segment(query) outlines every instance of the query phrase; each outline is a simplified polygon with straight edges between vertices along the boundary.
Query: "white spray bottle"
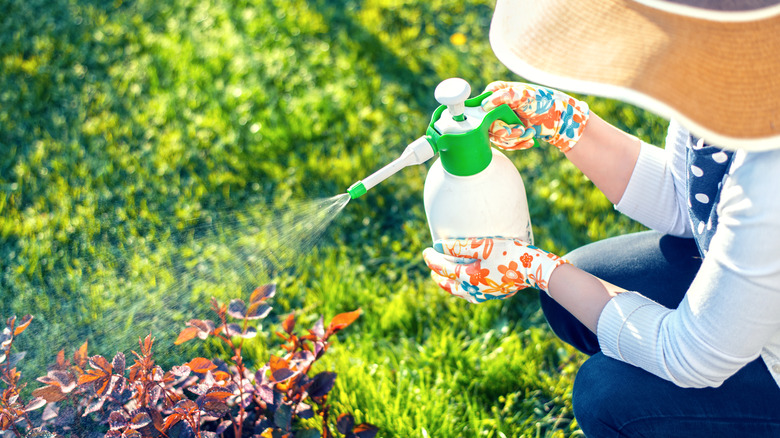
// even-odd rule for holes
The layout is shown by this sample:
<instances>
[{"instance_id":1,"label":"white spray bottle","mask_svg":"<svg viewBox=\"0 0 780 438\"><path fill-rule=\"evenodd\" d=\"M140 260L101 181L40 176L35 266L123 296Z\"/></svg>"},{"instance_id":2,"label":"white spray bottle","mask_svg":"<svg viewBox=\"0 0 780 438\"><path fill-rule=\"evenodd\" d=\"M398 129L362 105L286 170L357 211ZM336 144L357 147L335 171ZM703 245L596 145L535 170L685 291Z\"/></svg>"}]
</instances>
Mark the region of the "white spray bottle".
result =
<instances>
[{"instance_id":1,"label":"white spray bottle","mask_svg":"<svg viewBox=\"0 0 780 438\"><path fill-rule=\"evenodd\" d=\"M430 169L425 182L424 193L425 210L433 240L456 238L500 236L520 239L533 244L533 236L523 181L514 164L498 150L490 146L488 131L493 121L500 120L512 124L522 122L508 105L501 105L488 112L484 111L480 104L491 92L469 99L470 85L460 78L451 78L440 83L435 90L435 97L441 105L434 113L426 134L408 145L400 157L368 177L352 185L347 191L353 200L406 166L424 163L438 152L439 158Z\"/></svg>"}]
</instances>

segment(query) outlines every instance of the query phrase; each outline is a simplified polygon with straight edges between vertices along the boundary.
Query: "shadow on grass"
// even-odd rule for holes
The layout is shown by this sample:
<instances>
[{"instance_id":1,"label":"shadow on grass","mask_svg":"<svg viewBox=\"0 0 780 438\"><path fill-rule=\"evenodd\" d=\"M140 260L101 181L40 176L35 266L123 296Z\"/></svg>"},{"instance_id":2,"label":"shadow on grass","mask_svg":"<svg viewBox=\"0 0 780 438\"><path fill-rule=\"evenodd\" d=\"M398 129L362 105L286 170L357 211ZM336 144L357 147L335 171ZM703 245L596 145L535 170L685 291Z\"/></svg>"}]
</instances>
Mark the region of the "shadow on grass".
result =
<instances>
[{"instance_id":1,"label":"shadow on grass","mask_svg":"<svg viewBox=\"0 0 780 438\"><path fill-rule=\"evenodd\" d=\"M317 11L329 24L329 35L333 40L337 39L338 34L344 32L359 46L356 55L373 63L384 82L396 84L404 91L404 98L408 100L413 108L417 108L427 113L431 109L438 105L433 98L433 90L440 81L446 78L438 78L435 71L427 60L433 56L428 53L420 53L415 62L420 66L420 70L412 69L407 62L395 54L372 30L368 29L357 21L354 16L358 9L358 3L353 1L341 2L318 0L309 0L310 7ZM393 9L388 9L384 18L387 22L402 21L400 17L394 16ZM423 22L415 25L424 26Z\"/></svg>"}]
</instances>

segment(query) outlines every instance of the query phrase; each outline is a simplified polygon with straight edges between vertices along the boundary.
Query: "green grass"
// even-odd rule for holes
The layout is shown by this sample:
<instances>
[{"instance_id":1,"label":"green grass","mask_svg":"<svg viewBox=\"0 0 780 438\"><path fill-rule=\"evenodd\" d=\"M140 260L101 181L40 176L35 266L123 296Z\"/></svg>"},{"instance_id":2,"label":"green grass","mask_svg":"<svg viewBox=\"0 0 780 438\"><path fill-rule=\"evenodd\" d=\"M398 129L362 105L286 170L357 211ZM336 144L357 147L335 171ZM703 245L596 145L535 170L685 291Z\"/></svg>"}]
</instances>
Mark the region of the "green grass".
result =
<instances>
[{"instance_id":1,"label":"green grass","mask_svg":"<svg viewBox=\"0 0 780 438\"><path fill-rule=\"evenodd\" d=\"M339 338L322 366L337 371L336 407L379 426L386 437L578 436L570 401L571 384L582 357L552 336L532 294L476 306L448 297L430 281L420 255L429 238L422 205L422 188L427 166L407 169L347 206L312 249L300 244L275 264L254 264L252 247L274 245L261 231L273 227L266 220L283 221L278 210L293 203L333 196L387 162L424 131L435 103L432 90L440 80L457 75L469 80L475 93L495 79L519 79L496 61L486 40L493 1L170 0L166 1L0 0L0 167L0 316L33 314L36 318L19 343L28 353L24 370L31 381L62 347L69 353L88 338L91 353L108 355L133 348L135 337L153 331L163 365L178 364L191 353L219 354L215 345L176 347L171 343L188 317L211 318L203 303L211 294L224 299L245 295L259 282L272 278L280 286L270 324L292 310L309 320L361 307L365 314ZM641 228L613 211L612 205L552 147L510 154L525 180L538 245L561 254L584 243ZM652 143L661 143L666 122L636 108L603 99L586 98L594 112ZM251 356L261 362L275 347L270 328L249 347ZM458 32L468 37L467 45L453 46L449 37ZM187 273L203 266L207 279Z\"/></svg>"}]
</instances>

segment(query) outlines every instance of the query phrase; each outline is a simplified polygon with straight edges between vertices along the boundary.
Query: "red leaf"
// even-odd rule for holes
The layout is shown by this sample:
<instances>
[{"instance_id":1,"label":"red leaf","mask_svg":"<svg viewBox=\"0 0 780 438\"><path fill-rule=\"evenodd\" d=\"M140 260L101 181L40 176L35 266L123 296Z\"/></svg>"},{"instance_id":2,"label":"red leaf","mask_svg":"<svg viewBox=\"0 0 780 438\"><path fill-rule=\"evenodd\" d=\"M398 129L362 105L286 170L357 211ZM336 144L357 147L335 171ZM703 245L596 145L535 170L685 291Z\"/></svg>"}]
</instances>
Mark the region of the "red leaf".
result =
<instances>
[{"instance_id":1,"label":"red leaf","mask_svg":"<svg viewBox=\"0 0 780 438\"><path fill-rule=\"evenodd\" d=\"M152 422L152 420L148 413L144 412L140 412L135 414L130 421L129 427L133 429L140 429L144 427Z\"/></svg>"},{"instance_id":2,"label":"red leaf","mask_svg":"<svg viewBox=\"0 0 780 438\"><path fill-rule=\"evenodd\" d=\"M302 419L310 419L314 417L314 411L311 405L302 402L297 405L295 410L295 414Z\"/></svg>"},{"instance_id":3,"label":"red leaf","mask_svg":"<svg viewBox=\"0 0 780 438\"><path fill-rule=\"evenodd\" d=\"M322 338L325 335L323 318L321 316L314 325L310 331L310 333L318 338Z\"/></svg>"},{"instance_id":4,"label":"red leaf","mask_svg":"<svg viewBox=\"0 0 780 438\"><path fill-rule=\"evenodd\" d=\"M49 402L56 402L64 400L67 396L61 392L58 387L54 386L44 386L33 391L32 394L35 397L40 397Z\"/></svg>"},{"instance_id":5,"label":"red leaf","mask_svg":"<svg viewBox=\"0 0 780 438\"><path fill-rule=\"evenodd\" d=\"M240 336L242 332L242 329L240 325L234 323L230 323L225 326L223 326L225 331L226 336L234 337L235 336Z\"/></svg>"},{"instance_id":6,"label":"red leaf","mask_svg":"<svg viewBox=\"0 0 780 438\"><path fill-rule=\"evenodd\" d=\"M264 383L256 386L256 393L260 398L264 402L268 404L274 404L274 390L272 386Z\"/></svg>"},{"instance_id":7,"label":"red leaf","mask_svg":"<svg viewBox=\"0 0 780 438\"><path fill-rule=\"evenodd\" d=\"M30 402L25 405L24 410L24 411L28 412L31 411L36 410L42 407L46 404L47 400L42 397L34 397Z\"/></svg>"},{"instance_id":8,"label":"red leaf","mask_svg":"<svg viewBox=\"0 0 780 438\"><path fill-rule=\"evenodd\" d=\"M111 430L116 430L121 429L127 426L127 420L124 415L121 411L113 411L110 415L108 419L109 426Z\"/></svg>"},{"instance_id":9,"label":"red leaf","mask_svg":"<svg viewBox=\"0 0 780 438\"><path fill-rule=\"evenodd\" d=\"M290 334L293 332L296 322L295 314L291 312L287 317L283 323L283 328L286 333Z\"/></svg>"},{"instance_id":10,"label":"red leaf","mask_svg":"<svg viewBox=\"0 0 780 438\"><path fill-rule=\"evenodd\" d=\"M246 316L247 307L243 300L239 299L234 299L230 301L228 309L227 314L233 318L238 319L244 319Z\"/></svg>"},{"instance_id":11,"label":"red leaf","mask_svg":"<svg viewBox=\"0 0 780 438\"><path fill-rule=\"evenodd\" d=\"M189 367L182 365L184 366L173 366L170 371L170 374L176 378L181 379L186 378L191 373L191 369Z\"/></svg>"},{"instance_id":12,"label":"red leaf","mask_svg":"<svg viewBox=\"0 0 780 438\"><path fill-rule=\"evenodd\" d=\"M335 333L345 328L354 322L362 313L362 309L358 309L351 312L342 313L334 317L330 324L328 328L328 333L331 334Z\"/></svg>"},{"instance_id":13,"label":"red leaf","mask_svg":"<svg viewBox=\"0 0 780 438\"><path fill-rule=\"evenodd\" d=\"M257 330L255 327L249 326L245 332L240 333L240 337L247 339L253 338L258 335L257 334Z\"/></svg>"},{"instance_id":14,"label":"red leaf","mask_svg":"<svg viewBox=\"0 0 780 438\"><path fill-rule=\"evenodd\" d=\"M81 385L86 384L105 377L105 375L95 370L90 370L85 374L81 375L78 380L78 384Z\"/></svg>"},{"instance_id":15,"label":"red leaf","mask_svg":"<svg viewBox=\"0 0 780 438\"><path fill-rule=\"evenodd\" d=\"M88 384L86 383L94 382L95 392L101 396L109 392L113 388L112 379L112 369L110 364L101 356L93 356L90 360L90 364L97 369L91 369L78 378L79 385ZM95 410L100 409L98 405Z\"/></svg>"},{"instance_id":16,"label":"red leaf","mask_svg":"<svg viewBox=\"0 0 780 438\"><path fill-rule=\"evenodd\" d=\"M207 320L191 319L186 325L194 327L199 330L198 336L202 339L206 339L209 334L214 331L215 324L211 320Z\"/></svg>"},{"instance_id":17,"label":"red leaf","mask_svg":"<svg viewBox=\"0 0 780 438\"><path fill-rule=\"evenodd\" d=\"M227 381L230 379L231 375L229 373L222 371L218 370L213 373L213 378L217 381Z\"/></svg>"},{"instance_id":18,"label":"red leaf","mask_svg":"<svg viewBox=\"0 0 780 438\"><path fill-rule=\"evenodd\" d=\"M89 357L89 362L92 367L98 369L102 370L106 374L111 374L113 367L106 359L99 355Z\"/></svg>"},{"instance_id":19,"label":"red leaf","mask_svg":"<svg viewBox=\"0 0 780 438\"><path fill-rule=\"evenodd\" d=\"M259 287L254 290L251 295L249 301L251 303L255 303L271 298L275 295L276 290L276 286L273 284L268 284Z\"/></svg>"},{"instance_id":20,"label":"red leaf","mask_svg":"<svg viewBox=\"0 0 780 438\"><path fill-rule=\"evenodd\" d=\"M354 418L351 414L347 413L343 413L338 417L337 424L337 430L341 433L345 435L353 431L354 423Z\"/></svg>"},{"instance_id":21,"label":"red leaf","mask_svg":"<svg viewBox=\"0 0 780 438\"><path fill-rule=\"evenodd\" d=\"M367 423L363 423L353 428L353 433L359 438L374 438L378 432L378 427L374 425Z\"/></svg>"},{"instance_id":22,"label":"red leaf","mask_svg":"<svg viewBox=\"0 0 780 438\"><path fill-rule=\"evenodd\" d=\"M220 312L221 308L221 306L217 299L216 298L212 296L210 300L210 304L212 309L216 312L221 315L222 313Z\"/></svg>"},{"instance_id":23,"label":"red leaf","mask_svg":"<svg viewBox=\"0 0 780 438\"><path fill-rule=\"evenodd\" d=\"M174 413L169 416L166 419L163 426L163 431L166 431L175 424L182 420L183 419L183 415L178 413Z\"/></svg>"},{"instance_id":24,"label":"red leaf","mask_svg":"<svg viewBox=\"0 0 780 438\"><path fill-rule=\"evenodd\" d=\"M104 403L106 399L103 396L98 398L94 399L89 403L87 405L82 416L86 416L93 412L96 412L102 408Z\"/></svg>"},{"instance_id":25,"label":"red leaf","mask_svg":"<svg viewBox=\"0 0 780 438\"><path fill-rule=\"evenodd\" d=\"M142 342L139 338L139 343L141 347L142 353L145 356L151 356L151 351L154 341L154 339L150 332L150 334L146 336L146 337Z\"/></svg>"},{"instance_id":26,"label":"red leaf","mask_svg":"<svg viewBox=\"0 0 780 438\"><path fill-rule=\"evenodd\" d=\"M148 409L147 411L151 416L153 425L158 431L162 429L163 425L163 421L162 414L156 409Z\"/></svg>"},{"instance_id":27,"label":"red leaf","mask_svg":"<svg viewBox=\"0 0 780 438\"><path fill-rule=\"evenodd\" d=\"M333 388L337 374L333 372L324 371L314 376L314 377L307 386L306 390L311 397L320 397L326 395Z\"/></svg>"},{"instance_id":28,"label":"red leaf","mask_svg":"<svg viewBox=\"0 0 780 438\"><path fill-rule=\"evenodd\" d=\"M124 353L120 352L117 352L112 361L113 373L119 375L124 375L125 370L126 360Z\"/></svg>"},{"instance_id":29,"label":"red leaf","mask_svg":"<svg viewBox=\"0 0 780 438\"><path fill-rule=\"evenodd\" d=\"M255 320L265 318L269 314L272 309L272 307L268 305L261 301L250 303L250 304L246 314L246 319L251 320Z\"/></svg>"},{"instance_id":30,"label":"red leaf","mask_svg":"<svg viewBox=\"0 0 780 438\"><path fill-rule=\"evenodd\" d=\"M271 355L269 363L270 368L273 380L276 382L281 382L293 377L296 373L289 368L289 363L284 359L275 355Z\"/></svg>"},{"instance_id":31,"label":"red leaf","mask_svg":"<svg viewBox=\"0 0 780 438\"><path fill-rule=\"evenodd\" d=\"M190 340L195 338L197 336L199 329L196 327L188 327L183 329L176 340L175 339L174 345L179 345Z\"/></svg>"},{"instance_id":32,"label":"red leaf","mask_svg":"<svg viewBox=\"0 0 780 438\"><path fill-rule=\"evenodd\" d=\"M200 410L211 416L220 417L224 415L229 409L225 401L229 397L233 395L232 392L225 391L221 388L215 388L216 390L207 393L199 397L196 402Z\"/></svg>"},{"instance_id":33,"label":"red leaf","mask_svg":"<svg viewBox=\"0 0 780 438\"><path fill-rule=\"evenodd\" d=\"M289 365L288 361L283 358L276 356L272 354L269 361L269 365L272 372L281 369L289 369Z\"/></svg>"},{"instance_id":34,"label":"red leaf","mask_svg":"<svg viewBox=\"0 0 780 438\"><path fill-rule=\"evenodd\" d=\"M22 333L29 325L33 318L34 317L28 314L23 317L20 323L16 327L14 331L14 336L16 336Z\"/></svg>"},{"instance_id":35,"label":"red leaf","mask_svg":"<svg viewBox=\"0 0 780 438\"><path fill-rule=\"evenodd\" d=\"M297 374L289 369L281 369L272 373L272 377L276 383L280 383L285 381L291 378Z\"/></svg>"},{"instance_id":36,"label":"red leaf","mask_svg":"<svg viewBox=\"0 0 780 438\"><path fill-rule=\"evenodd\" d=\"M75 365L82 369L85 368L88 360L87 350L88 346L88 341L85 341L80 347L74 354L74 359Z\"/></svg>"},{"instance_id":37,"label":"red leaf","mask_svg":"<svg viewBox=\"0 0 780 438\"><path fill-rule=\"evenodd\" d=\"M218 367L211 361L204 358L200 357L192 360L188 363L184 365L188 366L194 372L203 374Z\"/></svg>"},{"instance_id":38,"label":"red leaf","mask_svg":"<svg viewBox=\"0 0 780 438\"><path fill-rule=\"evenodd\" d=\"M206 399L201 402L200 409L204 415L212 417L220 418L227 414L230 410L230 407L224 402L219 401L214 399Z\"/></svg>"},{"instance_id":39,"label":"red leaf","mask_svg":"<svg viewBox=\"0 0 780 438\"><path fill-rule=\"evenodd\" d=\"M174 407L174 412L178 412L186 416L189 415L193 415L197 413L198 407L195 401L189 399L185 399L177 403Z\"/></svg>"},{"instance_id":40,"label":"red leaf","mask_svg":"<svg viewBox=\"0 0 780 438\"><path fill-rule=\"evenodd\" d=\"M203 397L212 398L224 402L229 397L233 395L234 392L228 391L224 388L220 387L214 387L208 391Z\"/></svg>"},{"instance_id":41,"label":"red leaf","mask_svg":"<svg viewBox=\"0 0 780 438\"><path fill-rule=\"evenodd\" d=\"M58 370L52 370L47 373L48 381L40 380L41 381L48 384L58 386L62 392L67 394L72 391L76 387L77 383L74 378L73 374L69 372Z\"/></svg>"},{"instance_id":42,"label":"red leaf","mask_svg":"<svg viewBox=\"0 0 780 438\"><path fill-rule=\"evenodd\" d=\"M64 350L60 350L57 355L56 359L57 367L59 368L63 368L67 366L65 361L64 354Z\"/></svg>"},{"instance_id":43,"label":"red leaf","mask_svg":"<svg viewBox=\"0 0 780 438\"><path fill-rule=\"evenodd\" d=\"M166 391L164 395L165 396L164 401L164 405L163 405L165 409L169 409L172 407L182 399L182 396L171 392ZM161 417L159 423L155 416L155 425L158 429L162 427ZM155 413L159 417L160 415L158 411L152 410L153 414Z\"/></svg>"}]
</instances>

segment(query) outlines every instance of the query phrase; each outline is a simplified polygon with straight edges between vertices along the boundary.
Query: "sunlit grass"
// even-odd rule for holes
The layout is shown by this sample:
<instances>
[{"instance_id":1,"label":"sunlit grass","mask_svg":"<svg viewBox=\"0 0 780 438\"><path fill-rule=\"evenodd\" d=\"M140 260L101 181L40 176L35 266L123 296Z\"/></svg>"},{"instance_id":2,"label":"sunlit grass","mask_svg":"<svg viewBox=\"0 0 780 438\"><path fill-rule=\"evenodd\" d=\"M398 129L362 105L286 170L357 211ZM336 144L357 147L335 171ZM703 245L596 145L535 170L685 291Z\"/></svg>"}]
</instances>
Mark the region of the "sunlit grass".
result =
<instances>
[{"instance_id":1,"label":"sunlit grass","mask_svg":"<svg viewBox=\"0 0 780 438\"><path fill-rule=\"evenodd\" d=\"M343 408L382 428L382 436L458 437L577 436L570 405L570 387L581 357L555 339L546 327L533 293L476 307L446 296L431 281L419 255L430 242L421 199L427 165L405 170L344 208L318 239L262 236L251 228L302 227L301 220L285 216L285 208L335 196L400 153L406 144L423 133L435 104L432 90L440 80L456 75L469 80L475 93L494 79L518 80L495 59L486 40L493 1L419 1L190 0L152 1L9 0L0 19L0 316L31 314L37 317L18 345L29 352L23 371L32 382L63 345L72 350L89 338L91 353L107 355L134 347L137 334L152 331L169 355L159 358L164 365L179 364L190 352L172 342L189 317L208 318L206 298L246 297L257 282L273 279L279 287L269 324L293 310L304 319L362 308L365 312L334 347L324 365L339 373L334 401ZM525 180L537 244L558 254L595 240L640 228L614 212L611 204L553 148L510 154ZM601 99L587 98L592 109L611 122L657 145L663 140L664 121L636 108ZM248 348L260 362L276 345L268 332ZM275 264L256 261L285 248L294 248ZM199 353L220 353L208 344Z\"/></svg>"}]
</instances>

